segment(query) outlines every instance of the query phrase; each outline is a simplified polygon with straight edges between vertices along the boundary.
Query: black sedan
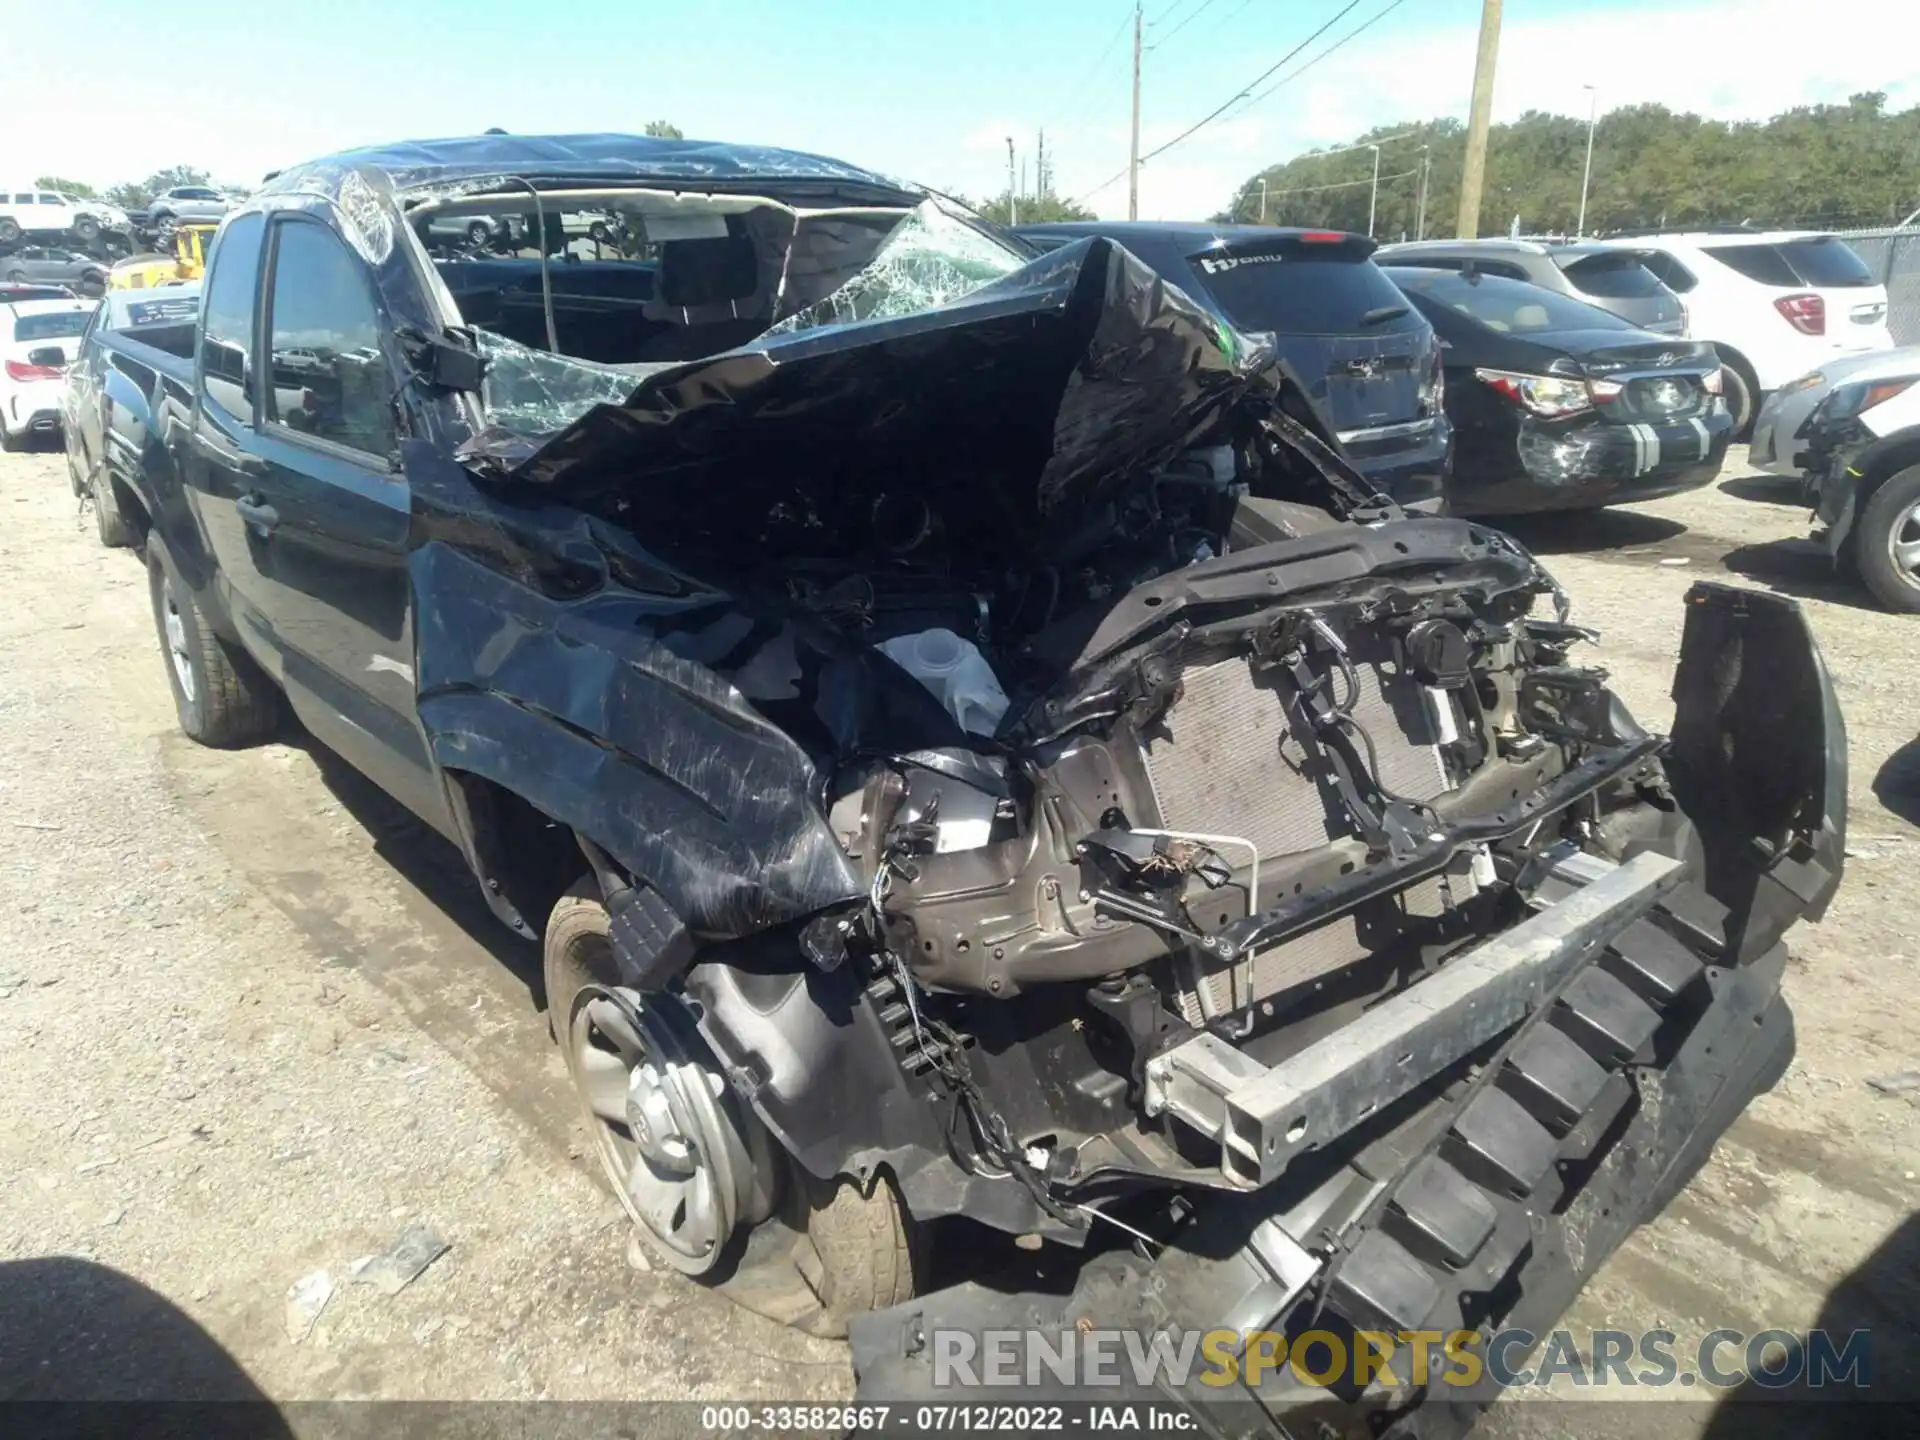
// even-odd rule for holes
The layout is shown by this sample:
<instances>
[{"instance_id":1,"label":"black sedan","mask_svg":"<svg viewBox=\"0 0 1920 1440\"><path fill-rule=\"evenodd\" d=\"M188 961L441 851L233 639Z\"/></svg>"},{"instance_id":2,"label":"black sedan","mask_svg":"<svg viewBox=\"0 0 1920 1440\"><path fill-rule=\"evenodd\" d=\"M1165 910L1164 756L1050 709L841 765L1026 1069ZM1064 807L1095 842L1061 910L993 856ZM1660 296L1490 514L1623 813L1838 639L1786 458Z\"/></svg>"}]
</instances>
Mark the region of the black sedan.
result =
<instances>
[{"instance_id":1,"label":"black sedan","mask_svg":"<svg viewBox=\"0 0 1920 1440\"><path fill-rule=\"evenodd\" d=\"M1526 283L1474 273L1387 266L1386 272L1433 327L1445 348L1445 412L1453 428L1454 448L1446 499L1452 514L1487 515L1590 508L1657 498L1702 486L1716 477L1734 426L1720 395L1720 363L1711 345L1651 334L1612 314Z\"/></svg>"}]
</instances>

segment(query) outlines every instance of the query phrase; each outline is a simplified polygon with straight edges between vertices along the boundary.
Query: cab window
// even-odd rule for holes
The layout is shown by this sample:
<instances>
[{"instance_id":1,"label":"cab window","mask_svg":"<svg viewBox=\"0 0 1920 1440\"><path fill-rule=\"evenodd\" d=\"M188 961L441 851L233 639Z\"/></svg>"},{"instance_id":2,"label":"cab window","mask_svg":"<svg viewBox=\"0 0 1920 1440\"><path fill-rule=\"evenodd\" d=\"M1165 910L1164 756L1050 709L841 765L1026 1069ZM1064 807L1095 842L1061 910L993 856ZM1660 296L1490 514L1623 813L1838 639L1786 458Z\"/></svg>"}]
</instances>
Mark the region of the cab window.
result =
<instances>
[{"instance_id":1,"label":"cab window","mask_svg":"<svg viewBox=\"0 0 1920 1440\"><path fill-rule=\"evenodd\" d=\"M330 230L316 221L289 218L276 226L269 318L271 384L266 391L267 419L297 433L384 458L394 452L397 442L392 401L395 383L381 343L381 326L370 280L360 259Z\"/></svg>"}]
</instances>

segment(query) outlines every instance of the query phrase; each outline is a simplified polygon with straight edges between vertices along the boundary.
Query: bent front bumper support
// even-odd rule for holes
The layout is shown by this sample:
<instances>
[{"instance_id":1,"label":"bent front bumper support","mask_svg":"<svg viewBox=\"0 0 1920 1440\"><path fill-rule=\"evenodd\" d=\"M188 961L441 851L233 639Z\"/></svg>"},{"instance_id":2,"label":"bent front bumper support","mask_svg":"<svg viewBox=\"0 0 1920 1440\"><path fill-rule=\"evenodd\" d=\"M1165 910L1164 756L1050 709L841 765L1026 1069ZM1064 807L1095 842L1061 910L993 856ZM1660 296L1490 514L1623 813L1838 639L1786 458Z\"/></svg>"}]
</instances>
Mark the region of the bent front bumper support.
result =
<instances>
[{"instance_id":1,"label":"bent front bumper support","mask_svg":"<svg viewBox=\"0 0 1920 1440\"><path fill-rule=\"evenodd\" d=\"M1485 943L1350 1024L1270 1069L1209 1033L1199 1034L1153 1059L1147 1067L1148 1112L1166 1111L1221 1144L1221 1170L1230 1183L1250 1189L1275 1180L1299 1154L1319 1148L1520 1023L1616 936L1680 885L1684 872L1676 860L1647 852L1591 881L1547 909Z\"/></svg>"},{"instance_id":2,"label":"bent front bumper support","mask_svg":"<svg viewBox=\"0 0 1920 1440\"><path fill-rule=\"evenodd\" d=\"M1444 1096L1382 1109L1263 1189L1198 1196L1193 1222L1152 1258L1119 1250L1089 1260L1071 1290L969 1281L849 1323L860 1402L956 1402L1012 1399L987 1366L999 1345L1026 1332L1075 1360L1071 1373L1003 1371L1019 1400L1150 1401L1187 1407L1201 1433L1248 1436L1367 1432L1387 1440L1454 1440L1499 1392L1490 1375L1460 1386L1410 1380L1406 1359L1361 1392L1304 1386L1287 1365L1223 1376L1205 1365L1147 1375L1097 1362L1092 1342L1125 1331L1130 1351L1152 1337L1302 1330L1324 1325L1485 1337L1506 1326L1546 1333L1605 1258L1682 1188L1750 1098L1773 1085L1793 1055L1792 1018L1779 992L1786 947L1734 966L1699 922L1713 903L1690 883L1605 940L1594 962L1576 968L1543 1023L1521 1038L1493 1084L1461 1109ZM1666 889L1668 874L1627 881L1625 868L1563 874L1598 908L1614 904L1598 886ZM940 1364L955 1354L975 1357L973 1370Z\"/></svg>"}]
</instances>

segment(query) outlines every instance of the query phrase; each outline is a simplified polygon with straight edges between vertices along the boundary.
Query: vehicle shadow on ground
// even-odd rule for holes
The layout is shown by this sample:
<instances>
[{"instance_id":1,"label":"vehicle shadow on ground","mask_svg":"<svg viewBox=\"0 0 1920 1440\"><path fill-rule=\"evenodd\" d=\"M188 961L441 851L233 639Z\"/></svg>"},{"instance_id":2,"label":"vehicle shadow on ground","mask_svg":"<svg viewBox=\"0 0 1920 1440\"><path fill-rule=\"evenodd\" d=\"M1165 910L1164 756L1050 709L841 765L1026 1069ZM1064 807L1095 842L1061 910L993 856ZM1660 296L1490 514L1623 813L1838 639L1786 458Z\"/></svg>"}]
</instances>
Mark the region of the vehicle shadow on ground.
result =
<instances>
[{"instance_id":1,"label":"vehicle shadow on ground","mask_svg":"<svg viewBox=\"0 0 1920 1440\"><path fill-rule=\"evenodd\" d=\"M1676 520L1627 510L1601 509L1480 518L1478 522L1507 532L1536 554L1555 555L1667 545L1689 532L1687 526Z\"/></svg>"},{"instance_id":2,"label":"vehicle shadow on ground","mask_svg":"<svg viewBox=\"0 0 1920 1440\"><path fill-rule=\"evenodd\" d=\"M1873 780L1874 795L1889 812L1910 823L1920 827L1920 736L1894 752L1881 767Z\"/></svg>"},{"instance_id":3,"label":"vehicle shadow on ground","mask_svg":"<svg viewBox=\"0 0 1920 1440\"><path fill-rule=\"evenodd\" d=\"M545 997L539 946L515 936L489 909L473 875L457 847L319 741L290 716L284 721L279 739L307 754L330 792L373 840L374 853L525 987L536 1006L544 1009Z\"/></svg>"},{"instance_id":4,"label":"vehicle shadow on ground","mask_svg":"<svg viewBox=\"0 0 1920 1440\"><path fill-rule=\"evenodd\" d=\"M209 1436L292 1437L292 1428L238 1360L181 1308L134 1278L105 1266L73 1257L57 1256L0 1263L0 1392L8 1434Z\"/></svg>"},{"instance_id":5,"label":"vehicle shadow on ground","mask_svg":"<svg viewBox=\"0 0 1920 1440\"><path fill-rule=\"evenodd\" d=\"M1808 508L1803 498L1802 483L1798 478L1778 476L1763 472L1725 479L1716 486L1719 492L1739 500L1804 511Z\"/></svg>"},{"instance_id":6,"label":"vehicle shadow on ground","mask_svg":"<svg viewBox=\"0 0 1920 1440\"><path fill-rule=\"evenodd\" d=\"M1920 1215L1910 1216L1857 1268L1832 1288L1811 1331L1825 1336L1803 1345L1801 1362L1789 1362L1781 1378L1794 1378L1793 1384L1761 1384L1749 1379L1722 1399L1701 1433L1702 1440L1806 1440L1810 1437L1861 1440L1913 1435L1920 1398L1920 1348L1914 1344L1914 1316L1920 1312ZM1857 1332L1866 1332L1856 1351L1863 1361L1854 1381L1845 1379L1849 1340ZM1815 1359L1825 1352L1839 1363L1822 1366L1824 1383L1814 1382ZM1728 1345L1724 1353L1731 1358L1736 1348Z\"/></svg>"},{"instance_id":7,"label":"vehicle shadow on ground","mask_svg":"<svg viewBox=\"0 0 1920 1440\"><path fill-rule=\"evenodd\" d=\"M1878 612L1881 608L1859 582L1836 568L1822 545L1803 536L1737 546L1724 553L1721 563L1730 572L1779 593L1859 610Z\"/></svg>"}]
</instances>

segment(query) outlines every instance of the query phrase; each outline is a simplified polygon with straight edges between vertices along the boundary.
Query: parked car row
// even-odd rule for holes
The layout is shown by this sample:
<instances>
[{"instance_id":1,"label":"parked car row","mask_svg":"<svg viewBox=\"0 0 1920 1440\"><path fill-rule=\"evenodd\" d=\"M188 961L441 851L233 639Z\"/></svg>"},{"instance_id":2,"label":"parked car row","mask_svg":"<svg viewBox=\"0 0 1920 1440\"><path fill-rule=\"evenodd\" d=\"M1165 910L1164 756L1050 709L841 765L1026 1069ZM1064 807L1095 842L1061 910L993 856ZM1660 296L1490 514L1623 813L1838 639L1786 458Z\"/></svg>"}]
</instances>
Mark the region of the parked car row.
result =
<instances>
[{"instance_id":1,"label":"parked car row","mask_svg":"<svg viewBox=\"0 0 1920 1440\"><path fill-rule=\"evenodd\" d=\"M187 735L234 746L268 737L282 710L457 846L498 920L540 943L551 1026L604 1180L661 1261L816 1333L850 1334L860 1400L986 1399L931 1372L925 1334L1031 1327L1048 1315L1145 1330L1548 1326L1605 1258L1670 1199L1793 1052L1781 935L1825 909L1844 868L1845 743L1819 651L1792 601L1700 584L1688 595L1672 741L1645 733L1576 650L1588 633L1530 613L1552 578L1497 529L1419 507L1619 498L1690 481L1726 444L1719 355L1533 284L1473 270L1377 266L1369 240L1323 231L1098 226L1010 236L922 189L816 156L652 138L483 136L352 152L288 171L225 220L200 288L108 293L66 394L68 460L110 544L140 547L164 677ZM430 254L432 216L521 215L531 188L602 208L649 256ZM1289 1426L1323 1425L1344 1392L1262 1393ZM1244 1397L1188 1389L1200 1428L1238 1430ZM915 1295L933 1273L984 1282Z\"/></svg>"},{"instance_id":2,"label":"parked car row","mask_svg":"<svg viewBox=\"0 0 1920 1440\"><path fill-rule=\"evenodd\" d=\"M1023 227L1016 232L1044 251L1094 234L1116 240L1242 331L1271 333L1293 385L1285 397L1380 490L1402 504L1472 516L1587 508L1653 498L1705 484L1717 473L1737 423L1721 400L1725 365L1712 345L1675 338L1685 321L1680 302L1640 265L1636 252L1592 245L1549 247L1521 242L1450 242L1379 249L1363 237L1327 231L1095 221Z\"/></svg>"},{"instance_id":3,"label":"parked car row","mask_svg":"<svg viewBox=\"0 0 1920 1440\"><path fill-rule=\"evenodd\" d=\"M148 207L130 212L97 197L76 197L36 186L0 185L0 273L4 275L26 246L63 252L80 251L80 258L97 264L142 245L165 247L177 225L219 221L236 202L212 187L187 185L172 188L157 196Z\"/></svg>"}]
</instances>

